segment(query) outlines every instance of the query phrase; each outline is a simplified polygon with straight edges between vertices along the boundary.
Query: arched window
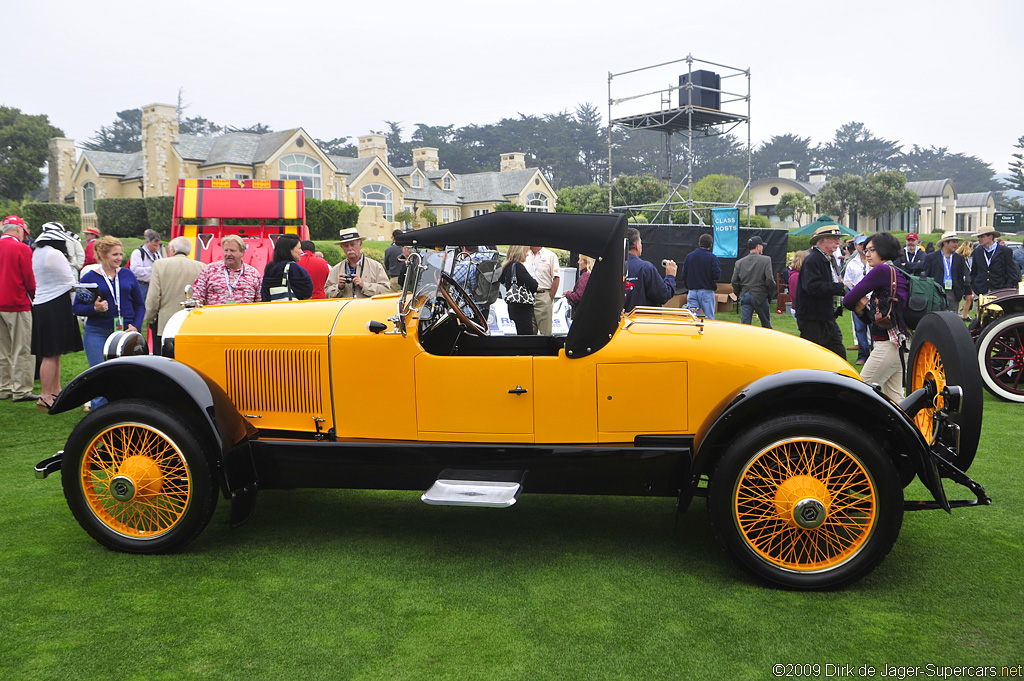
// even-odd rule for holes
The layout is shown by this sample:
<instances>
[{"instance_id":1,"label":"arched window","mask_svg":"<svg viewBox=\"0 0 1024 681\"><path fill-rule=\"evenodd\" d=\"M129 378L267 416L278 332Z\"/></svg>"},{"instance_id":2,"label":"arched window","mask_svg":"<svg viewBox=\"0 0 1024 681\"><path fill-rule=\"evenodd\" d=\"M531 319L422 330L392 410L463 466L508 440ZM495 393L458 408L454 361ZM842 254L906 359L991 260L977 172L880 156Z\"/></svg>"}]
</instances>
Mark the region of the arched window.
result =
<instances>
[{"instance_id":1,"label":"arched window","mask_svg":"<svg viewBox=\"0 0 1024 681\"><path fill-rule=\"evenodd\" d=\"M526 205L525 210L529 212L548 212L549 201L549 197L545 194L541 192L532 192L526 196Z\"/></svg>"},{"instance_id":2,"label":"arched window","mask_svg":"<svg viewBox=\"0 0 1024 681\"><path fill-rule=\"evenodd\" d=\"M315 158L302 154L290 154L282 157L279 162L279 176L281 180L299 180L303 182L305 198L322 199L322 186L321 165Z\"/></svg>"},{"instance_id":3,"label":"arched window","mask_svg":"<svg viewBox=\"0 0 1024 681\"><path fill-rule=\"evenodd\" d=\"M393 221L393 193L391 189L383 185L374 183L363 186L360 190L360 204L364 206L382 206L385 220Z\"/></svg>"},{"instance_id":4,"label":"arched window","mask_svg":"<svg viewBox=\"0 0 1024 681\"><path fill-rule=\"evenodd\" d=\"M95 208L94 206L96 189L95 184L91 181L87 181L82 186L82 195L83 213L87 214L91 214L95 212Z\"/></svg>"}]
</instances>

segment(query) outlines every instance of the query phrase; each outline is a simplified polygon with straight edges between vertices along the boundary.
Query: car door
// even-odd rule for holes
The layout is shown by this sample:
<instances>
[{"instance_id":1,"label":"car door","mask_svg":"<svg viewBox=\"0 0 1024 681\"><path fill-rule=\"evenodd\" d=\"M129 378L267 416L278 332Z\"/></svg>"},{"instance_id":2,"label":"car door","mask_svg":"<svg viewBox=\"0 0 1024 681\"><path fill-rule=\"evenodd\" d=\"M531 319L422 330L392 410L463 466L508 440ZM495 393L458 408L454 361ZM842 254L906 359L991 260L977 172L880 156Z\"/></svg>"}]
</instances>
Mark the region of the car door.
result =
<instances>
[{"instance_id":1,"label":"car door","mask_svg":"<svg viewBox=\"0 0 1024 681\"><path fill-rule=\"evenodd\" d=\"M443 356L420 353L414 361L417 429L420 440L445 440L467 442L534 442L534 387L532 357L477 357Z\"/></svg>"}]
</instances>

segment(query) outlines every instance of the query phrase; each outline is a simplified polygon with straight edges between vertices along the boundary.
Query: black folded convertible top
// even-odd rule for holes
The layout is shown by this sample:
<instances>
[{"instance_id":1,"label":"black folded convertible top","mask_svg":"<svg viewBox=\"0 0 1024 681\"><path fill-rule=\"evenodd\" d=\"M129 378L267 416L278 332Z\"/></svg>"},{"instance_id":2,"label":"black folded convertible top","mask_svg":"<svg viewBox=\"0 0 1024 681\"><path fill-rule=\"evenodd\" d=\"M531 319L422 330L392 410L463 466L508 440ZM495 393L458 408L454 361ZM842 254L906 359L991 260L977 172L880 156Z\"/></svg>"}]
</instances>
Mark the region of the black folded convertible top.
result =
<instances>
[{"instance_id":1,"label":"black folded convertible top","mask_svg":"<svg viewBox=\"0 0 1024 681\"><path fill-rule=\"evenodd\" d=\"M596 352L608 342L618 326L623 309L625 241L627 222L623 214L579 214L500 211L420 230L404 233L397 237L396 244L419 248L455 245L505 244L538 245L564 249L589 255L596 260L583 296L576 309L573 322L566 339L566 353L569 358L579 358Z\"/></svg>"}]
</instances>

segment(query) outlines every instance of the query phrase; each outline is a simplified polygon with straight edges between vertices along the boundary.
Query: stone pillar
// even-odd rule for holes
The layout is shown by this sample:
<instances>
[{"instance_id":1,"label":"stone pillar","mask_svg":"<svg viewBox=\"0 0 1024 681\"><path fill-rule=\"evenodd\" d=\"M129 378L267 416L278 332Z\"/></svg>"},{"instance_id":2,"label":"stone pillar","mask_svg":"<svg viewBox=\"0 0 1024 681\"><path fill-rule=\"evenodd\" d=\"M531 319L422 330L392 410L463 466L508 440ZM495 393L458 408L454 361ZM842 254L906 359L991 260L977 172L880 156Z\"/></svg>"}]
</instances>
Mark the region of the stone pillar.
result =
<instances>
[{"instance_id":1,"label":"stone pillar","mask_svg":"<svg viewBox=\"0 0 1024 681\"><path fill-rule=\"evenodd\" d=\"M178 140L179 131L176 106L164 104L151 104L143 107L142 124L143 180L143 197L174 195L176 178L170 176L171 145Z\"/></svg>"},{"instance_id":2,"label":"stone pillar","mask_svg":"<svg viewBox=\"0 0 1024 681\"><path fill-rule=\"evenodd\" d=\"M376 156L382 160L386 165L388 161L388 154L386 137L382 135L373 134L364 136L358 138L358 157L361 158Z\"/></svg>"},{"instance_id":3,"label":"stone pillar","mask_svg":"<svg viewBox=\"0 0 1024 681\"><path fill-rule=\"evenodd\" d=\"M71 179L76 163L76 153L73 139L63 138L51 138L48 144L49 152L48 168L49 184L48 202L53 203L63 203L65 196L73 190Z\"/></svg>"},{"instance_id":4,"label":"stone pillar","mask_svg":"<svg viewBox=\"0 0 1024 681\"><path fill-rule=\"evenodd\" d=\"M526 170L525 153L513 152L515 153L509 153L501 154L500 161L500 172L516 170Z\"/></svg>"},{"instance_id":5,"label":"stone pillar","mask_svg":"<svg viewBox=\"0 0 1024 681\"><path fill-rule=\"evenodd\" d=\"M421 147L412 149L413 155L413 162L421 171L435 171L439 170L439 161L438 148L428 147Z\"/></svg>"}]
</instances>

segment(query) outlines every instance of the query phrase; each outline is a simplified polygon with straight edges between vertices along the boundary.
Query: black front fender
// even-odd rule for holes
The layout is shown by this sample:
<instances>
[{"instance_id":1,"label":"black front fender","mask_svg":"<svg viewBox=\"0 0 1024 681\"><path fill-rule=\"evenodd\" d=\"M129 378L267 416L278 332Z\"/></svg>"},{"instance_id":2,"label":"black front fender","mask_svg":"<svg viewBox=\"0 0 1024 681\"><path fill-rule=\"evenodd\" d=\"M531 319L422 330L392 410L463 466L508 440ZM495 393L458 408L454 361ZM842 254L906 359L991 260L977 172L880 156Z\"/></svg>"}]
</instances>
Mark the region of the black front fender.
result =
<instances>
[{"instance_id":1,"label":"black front fender","mask_svg":"<svg viewBox=\"0 0 1024 681\"><path fill-rule=\"evenodd\" d=\"M808 369L776 373L759 379L737 393L721 410L696 447L691 488L695 486L701 475L709 474L717 458L736 435L758 421L781 412L822 412L842 416L871 434L900 467L900 457L905 457L938 503L948 510L948 506L936 464L920 431L908 415L896 404L859 379L835 373Z\"/></svg>"},{"instance_id":2,"label":"black front fender","mask_svg":"<svg viewBox=\"0 0 1024 681\"><path fill-rule=\"evenodd\" d=\"M222 388L203 374L173 359L157 356L146 355L119 358L105 361L87 370L68 383L57 397L49 411L53 415L73 409L96 397L103 397L110 401L129 399L145 399L163 404L185 418L203 435L210 438L222 456L235 445L256 433L256 429L239 414Z\"/></svg>"}]
</instances>

